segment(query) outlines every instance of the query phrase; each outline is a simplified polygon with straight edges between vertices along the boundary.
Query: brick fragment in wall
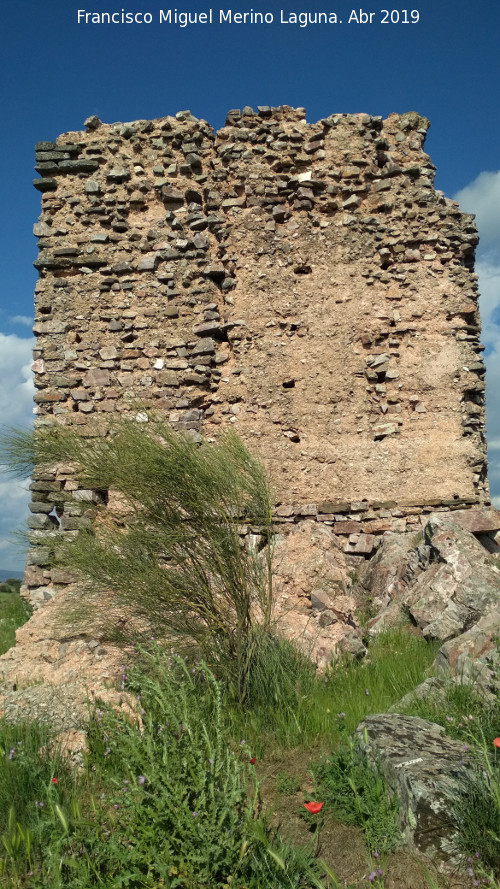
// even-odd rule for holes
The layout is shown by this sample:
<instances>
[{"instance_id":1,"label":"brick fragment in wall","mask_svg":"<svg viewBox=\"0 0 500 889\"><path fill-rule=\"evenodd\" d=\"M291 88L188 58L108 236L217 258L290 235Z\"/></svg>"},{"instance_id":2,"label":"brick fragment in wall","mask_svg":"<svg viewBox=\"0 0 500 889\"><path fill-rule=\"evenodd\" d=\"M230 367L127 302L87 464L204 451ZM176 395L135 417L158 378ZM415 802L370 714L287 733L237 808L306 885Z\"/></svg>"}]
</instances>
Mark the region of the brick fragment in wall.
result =
<instances>
[{"instance_id":1,"label":"brick fragment in wall","mask_svg":"<svg viewBox=\"0 0 500 889\"><path fill-rule=\"evenodd\" d=\"M428 122L414 112L382 118L337 113L313 124L306 123L303 109L261 107L258 111L231 112L219 132L188 114L127 124L88 124L86 132L69 133L36 147L42 210L33 232L39 239L35 301L36 411L40 422L53 418L89 431L115 412L136 414L138 401L187 426L194 423L209 439L230 423L267 469L280 505L276 512L282 520L300 521L303 513L323 522L351 526L359 514L361 539L386 530L388 504L410 503L416 517L433 503L488 502L484 437L484 372L473 261L477 236L472 219L432 187L433 167L422 149ZM31 521L53 522L34 506ZM200 414L188 420L183 412L195 410Z\"/></svg>"}]
</instances>

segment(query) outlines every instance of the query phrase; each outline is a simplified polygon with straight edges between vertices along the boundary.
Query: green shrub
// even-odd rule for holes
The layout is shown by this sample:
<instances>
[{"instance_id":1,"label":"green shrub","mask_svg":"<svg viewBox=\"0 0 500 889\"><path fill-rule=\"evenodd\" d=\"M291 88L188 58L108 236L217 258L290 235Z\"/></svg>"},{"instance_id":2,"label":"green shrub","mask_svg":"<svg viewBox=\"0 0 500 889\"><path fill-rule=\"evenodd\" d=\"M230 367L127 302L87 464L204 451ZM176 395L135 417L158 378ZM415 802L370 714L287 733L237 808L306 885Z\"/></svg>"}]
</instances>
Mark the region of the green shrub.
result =
<instances>
[{"instance_id":1,"label":"green shrub","mask_svg":"<svg viewBox=\"0 0 500 889\"><path fill-rule=\"evenodd\" d=\"M146 636L169 637L179 652L200 649L207 662L234 682L242 699L245 695L253 629L256 624L269 625L272 599L271 546L271 498L262 470L234 433L228 432L215 444L196 444L184 434L174 433L167 423L151 416L148 423L123 418L113 423L107 436L83 437L73 429L56 424L40 427L32 433L13 433L3 441L4 459L13 471L23 473L32 466L53 465L60 461L73 463L81 487L100 492L117 491L125 508L114 518L105 510L100 521L84 530L71 543L58 542L53 559L80 572L85 589L76 591L72 610L66 612L65 621L82 630L91 627L103 638L116 636L117 616L125 611L134 639L142 627ZM249 522L262 532L263 548L261 552L242 545L239 531L242 522ZM97 507L87 510L87 518L95 518Z\"/></svg>"},{"instance_id":2,"label":"green shrub","mask_svg":"<svg viewBox=\"0 0 500 889\"><path fill-rule=\"evenodd\" d=\"M164 880L166 885L219 886L232 874L243 854L254 812L256 787L249 798L247 791L250 753L245 744L233 748L223 736L220 684L202 663L189 669L183 659L174 655L169 662L154 647L150 653L143 650L138 656L153 667L150 674L132 666L127 673L126 689L140 695L143 729L108 709L97 712L91 731L91 759L109 793L108 801L116 813L113 833L98 859L93 858L94 867L116 878L121 873L133 874L136 886L144 879Z\"/></svg>"},{"instance_id":3,"label":"green shrub","mask_svg":"<svg viewBox=\"0 0 500 889\"><path fill-rule=\"evenodd\" d=\"M0 583L0 593L4 593L19 594L21 585L21 581L16 578L7 578L6 580Z\"/></svg>"},{"instance_id":4,"label":"green shrub","mask_svg":"<svg viewBox=\"0 0 500 889\"><path fill-rule=\"evenodd\" d=\"M322 689L323 683L309 659L290 641L276 635L269 629L259 628L253 633L251 654L248 665L247 685L244 709L229 694L227 698L227 709L230 732L250 736L260 756L269 744L289 747L307 741L318 732L317 724L310 725L311 715L315 723L317 715L314 708L314 698Z\"/></svg>"}]
</instances>

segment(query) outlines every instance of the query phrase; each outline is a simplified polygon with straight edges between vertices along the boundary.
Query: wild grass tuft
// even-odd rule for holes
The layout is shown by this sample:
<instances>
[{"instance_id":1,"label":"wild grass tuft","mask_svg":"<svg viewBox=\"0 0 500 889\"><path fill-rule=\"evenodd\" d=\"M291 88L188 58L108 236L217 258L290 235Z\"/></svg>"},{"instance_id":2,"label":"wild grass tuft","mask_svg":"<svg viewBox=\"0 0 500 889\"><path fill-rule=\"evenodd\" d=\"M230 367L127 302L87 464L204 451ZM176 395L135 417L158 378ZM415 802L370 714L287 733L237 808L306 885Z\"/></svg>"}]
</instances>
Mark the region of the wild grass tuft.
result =
<instances>
[{"instance_id":1,"label":"wild grass tuft","mask_svg":"<svg viewBox=\"0 0 500 889\"><path fill-rule=\"evenodd\" d=\"M464 773L456 797L451 803L451 815L457 827L456 844L457 848L468 860L469 870L475 870L483 876L488 871L492 871L496 876L500 876L500 760L496 746L492 755L483 735L481 746L476 751L473 768ZM500 738L496 740L500 745Z\"/></svg>"},{"instance_id":2,"label":"wild grass tuft","mask_svg":"<svg viewBox=\"0 0 500 889\"><path fill-rule=\"evenodd\" d=\"M61 778L61 787L67 787L68 776L71 774L60 753L53 745L53 734L46 725L31 722L19 723L14 726L2 720L0 724L0 833L6 830L9 810L13 808L16 818L26 827L30 828L37 822L38 810L46 805L46 794L53 777Z\"/></svg>"},{"instance_id":3,"label":"wild grass tuft","mask_svg":"<svg viewBox=\"0 0 500 889\"><path fill-rule=\"evenodd\" d=\"M487 694L479 682L460 682L456 680L449 680L445 685L442 695L435 697L429 696L425 698L416 697L405 706L404 712L444 726L447 734L468 743L482 743L483 737L496 737L500 735L500 701Z\"/></svg>"},{"instance_id":4,"label":"wild grass tuft","mask_svg":"<svg viewBox=\"0 0 500 889\"><path fill-rule=\"evenodd\" d=\"M250 738L259 756L271 748L337 746L345 729L350 733L368 714L384 712L422 681L434 658L436 647L402 629L381 634L370 646L369 657L362 662L345 661L332 666L325 676L318 675L307 657L292 643L265 633L257 638L248 676L248 698L244 709L229 704L228 710L231 732Z\"/></svg>"}]
</instances>

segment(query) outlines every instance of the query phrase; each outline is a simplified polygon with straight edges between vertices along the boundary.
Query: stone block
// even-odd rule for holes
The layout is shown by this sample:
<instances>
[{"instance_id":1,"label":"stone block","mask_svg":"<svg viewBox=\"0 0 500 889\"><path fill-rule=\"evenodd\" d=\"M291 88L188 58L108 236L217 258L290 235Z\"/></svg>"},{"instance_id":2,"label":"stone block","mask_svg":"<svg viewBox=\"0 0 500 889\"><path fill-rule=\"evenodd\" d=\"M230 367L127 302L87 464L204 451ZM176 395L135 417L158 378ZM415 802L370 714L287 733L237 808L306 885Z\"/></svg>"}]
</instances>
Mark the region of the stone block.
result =
<instances>
[{"instance_id":1,"label":"stone block","mask_svg":"<svg viewBox=\"0 0 500 889\"><path fill-rule=\"evenodd\" d=\"M461 780L468 770L472 770L472 762L461 741L448 737L442 727L419 718L394 714L368 716L356 729L355 738L360 751L374 769L379 767L389 788L399 801L398 813L400 828L406 843L430 858L437 864L453 869L458 865L459 857L452 849L456 829L450 818L450 803L456 796Z\"/></svg>"}]
</instances>

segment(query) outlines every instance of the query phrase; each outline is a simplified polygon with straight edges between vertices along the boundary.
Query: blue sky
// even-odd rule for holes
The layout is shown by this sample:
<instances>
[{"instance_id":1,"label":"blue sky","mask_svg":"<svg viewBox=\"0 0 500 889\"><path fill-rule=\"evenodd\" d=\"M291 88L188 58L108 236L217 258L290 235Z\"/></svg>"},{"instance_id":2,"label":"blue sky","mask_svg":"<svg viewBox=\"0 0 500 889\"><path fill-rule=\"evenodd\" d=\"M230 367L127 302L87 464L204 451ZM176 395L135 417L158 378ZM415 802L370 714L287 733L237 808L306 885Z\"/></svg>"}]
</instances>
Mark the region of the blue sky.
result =
<instances>
[{"instance_id":1,"label":"blue sky","mask_svg":"<svg viewBox=\"0 0 500 889\"><path fill-rule=\"evenodd\" d=\"M32 187L34 142L54 139L60 132L81 129L85 118L94 113L106 122L153 118L188 109L214 126L222 126L227 109L266 104L305 106L309 122L336 112L366 112L377 115L416 110L432 121L425 149L437 167L436 186L450 196L458 195L463 209L476 213L481 237L477 265L482 293L483 339L487 347L488 430L491 490L500 505L500 348L500 117L498 113L500 8L498 0L422 0L411 4L381 3L355 7L343 2L278 4L274 2L212 6L215 24L181 27L160 23L160 9L206 13L209 3L192 2L172 8L158 0L86 3L82 0L25 0L3 3L0 66L1 85L0 156L2 274L0 282L0 424L30 422L31 394L29 378L30 330L33 303L35 240L30 231L39 214L40 196ZM9 527L22 521L27 497L20 485L0 477L0 568L20 568L23 558L7 541ZM77 10L89 12L151 12L153 24L78 25ZM273 24L218 24L219 9L241 12L253 10L273 14ZM343 24L300 26L280 23L282 8L285 21L298 12L335 12ZM418 10L418 24L381 24L381 8L392 10ZM372 24L348 24L350 13L374 12Z\"/></svg>"}]
</instances>

